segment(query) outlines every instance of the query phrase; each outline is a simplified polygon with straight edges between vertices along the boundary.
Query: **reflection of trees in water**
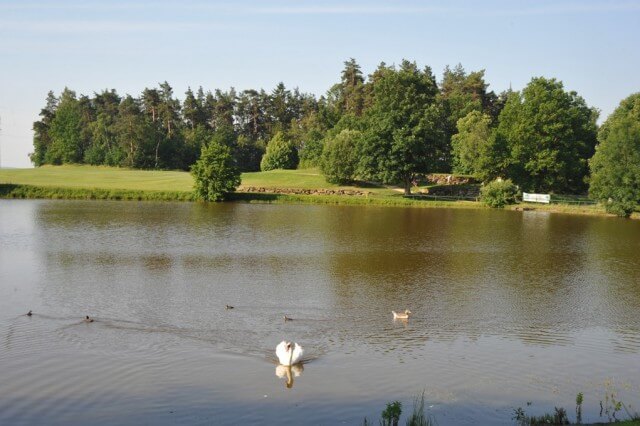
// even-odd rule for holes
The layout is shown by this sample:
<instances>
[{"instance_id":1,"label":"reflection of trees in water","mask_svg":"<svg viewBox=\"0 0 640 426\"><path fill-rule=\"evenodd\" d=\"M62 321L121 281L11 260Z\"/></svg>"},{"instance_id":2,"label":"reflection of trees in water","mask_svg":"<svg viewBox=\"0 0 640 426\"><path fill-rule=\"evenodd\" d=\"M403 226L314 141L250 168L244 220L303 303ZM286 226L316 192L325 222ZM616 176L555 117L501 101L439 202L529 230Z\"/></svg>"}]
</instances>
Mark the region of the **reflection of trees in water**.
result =
<instances>
[{"instance_id":1,"label":"reflection of trees in water","mask_svg":"<svg viewBox=\"0 0 640 426\"><path fill-rule=\"evenodd\" d=\"M452 216L419 215L432 212L419 211L400 226L396 220L385 230L377 220L359 220L355 225L331 234L334 238L336 250L330 263L332 282L339 310L373 311L384 316L391 309L411 308L426 328L419 333L424 338L449 338L459 335L475 338L482 334L513 335L528 343L551 345L571 343L571 330L607 325L616 312L598 312L604 304L617 301L609 295L590 292L592 286L601 284L598 263L591 263L594 219L534 212L454 212ZM638 291L622 317L629 316L640 303ZM638 280L626 275L622 289L630 290ZM355 238L361 238L355 249L347 252L343 249ZM607 282L605 286L610 290L618 287L617 283ZM635 251L624 251L627 256Z\"/></svg>"}]
</instances>

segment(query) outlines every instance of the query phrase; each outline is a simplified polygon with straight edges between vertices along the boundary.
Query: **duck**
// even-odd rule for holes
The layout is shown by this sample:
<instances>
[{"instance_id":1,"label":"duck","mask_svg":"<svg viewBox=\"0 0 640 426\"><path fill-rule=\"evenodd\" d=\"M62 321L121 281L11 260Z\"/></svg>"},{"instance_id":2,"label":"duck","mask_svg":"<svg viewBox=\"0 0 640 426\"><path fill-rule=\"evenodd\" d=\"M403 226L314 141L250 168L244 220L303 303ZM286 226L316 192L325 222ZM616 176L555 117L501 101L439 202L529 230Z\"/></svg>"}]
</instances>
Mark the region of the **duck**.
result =
<instances>
[{"instance_id":1,"label":"duck","mask_svg":"<svg viewBox=\"0 0 640 426\"><path fill-rule=\"evenodd\" d=\"M83 322L87 323L91 323L94 322L94 319L89 317L87 314L83 320Z\"/></svg>"},{"instance_id":2,"label":"duck","mask_svg":"<svg viewBox=\"0 0 640 426\"><path fill-rule=\"evenodd\" d=\"M286 321L290 321L294 320L292 318L287 316L288 315L284 315L283 318L286 323Z\"/></svg>"},{"instance_id":3,"label":"duck","mask_svg":"<svg viewBox=\"0 0 640 426\"><path fill-rule=\"evenodd\" d=\"M288 342L284 340L278 344L275 351L281 365L287 366L291 366L300 363L304 351L302 347L297 343L292 342Z\"/></svg>"},{"instance_id":4,"label":"duck","mask_svg":"<svg viewBox=\"0 0 640 426\"><path fill-rule=\"evenodd\" d=\"M234 309L234 306L226 305L225 304L225 308L226 310L233 309Z\"/></svg>"},{"instance_id":5,"label":"duck","mask_svg":"<svg viewBox=\"0 0 640 426\"><path fill-rule=\"evenodd\" d=\"M409 319L409 315L413 313L408 309L403 312L398 313L394 311L392 311L393 317L395 319Z\"/></svg>"},{"instance_id":6,"label":"duck","mask_svg":"<svg viewBox=\"0 0 640 426\"><path fill-rule=\"evenodd\" d=\"M34 314L33 313L32 310L29 310L29 311L26 315L30 317Z\"/></svg>"}]
</instances>

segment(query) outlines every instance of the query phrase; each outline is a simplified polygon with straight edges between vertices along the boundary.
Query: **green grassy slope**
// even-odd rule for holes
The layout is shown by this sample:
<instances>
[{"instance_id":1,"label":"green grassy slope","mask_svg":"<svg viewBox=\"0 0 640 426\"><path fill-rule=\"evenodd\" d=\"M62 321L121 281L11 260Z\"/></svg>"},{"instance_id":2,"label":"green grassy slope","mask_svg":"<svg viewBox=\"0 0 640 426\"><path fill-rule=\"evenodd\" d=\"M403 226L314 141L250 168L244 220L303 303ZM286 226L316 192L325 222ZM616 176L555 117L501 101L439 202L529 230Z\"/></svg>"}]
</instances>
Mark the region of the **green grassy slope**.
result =
<instances>
[{"instance_id":1,"label":"green grassy slope","mask_svg":"<svg viewBox=\"0 0 640 426\"><path fill-rule=\"evenodd\" d=\"M189 173L180 171L152 171L96 166L72 165L65 165L61 166L46 166L30 169L0 169L0 183L6 183L47 187L69 188L138 190L139 191L191 191L193 186L193 180Z\"/></svg>"}]
</instances>

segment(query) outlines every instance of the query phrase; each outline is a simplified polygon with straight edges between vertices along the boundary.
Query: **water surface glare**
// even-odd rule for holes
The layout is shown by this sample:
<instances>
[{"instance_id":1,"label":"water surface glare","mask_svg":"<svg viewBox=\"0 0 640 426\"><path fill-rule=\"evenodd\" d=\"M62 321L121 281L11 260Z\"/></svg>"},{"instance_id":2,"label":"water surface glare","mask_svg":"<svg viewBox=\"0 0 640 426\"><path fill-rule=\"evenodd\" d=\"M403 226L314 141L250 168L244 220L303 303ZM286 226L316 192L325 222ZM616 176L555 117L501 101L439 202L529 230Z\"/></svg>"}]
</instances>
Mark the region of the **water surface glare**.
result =
<instances>
[{"instance_id":1,"label":"water surface glare","mask_svg":"<svg viewBox=\"0 0 640 426\"><path fill-rule=\"evenodd\" d=\"M541 414L563 405L572 416L577 392L585 393L583 421L601 421L599 402L610 392L640 412L640 221L512 211L319 206L79 201L0 200L0 423L11 425L259 424L361 424L365 415L376 424L386 402L401 400L406 418L414 397L424 391L426 410L441 425L474 424L512 424L513 409L522 405L529 414ZM283 339L298 341L305 349L304 366L289 373L278 368L274 348ZM410 321L393 321L390 310L412 310ZM96 318L94 323L81 322L85 314Z\"/></svg>"}]
</instances>

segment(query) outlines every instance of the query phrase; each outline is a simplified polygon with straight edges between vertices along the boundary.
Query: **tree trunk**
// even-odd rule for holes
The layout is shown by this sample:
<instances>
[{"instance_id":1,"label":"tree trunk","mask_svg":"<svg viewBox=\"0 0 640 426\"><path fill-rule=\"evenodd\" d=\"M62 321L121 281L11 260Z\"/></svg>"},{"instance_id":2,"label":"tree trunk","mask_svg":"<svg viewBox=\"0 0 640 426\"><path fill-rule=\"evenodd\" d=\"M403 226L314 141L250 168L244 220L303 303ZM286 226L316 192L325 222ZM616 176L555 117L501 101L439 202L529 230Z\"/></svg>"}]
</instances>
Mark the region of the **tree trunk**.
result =
<instances>
[{"instance_id":1,"label":"tree trunk","mask_svg":"<svg viewBox=\"0 0 640 426\"><path fill-rule=\"evenodd\" d=\"M404 195L406 196L411 195L411 178L408 176L404 178Z\"/></svg>"},{"instance_id":2,"label":"tree trunk","mask_svg":"<svg viewBox=\"0 0 640 426\"><path fill-rule=\"evenodd\" d=\"M155 167L157 170L158 166L158 154L160 142L159 138L158 141L156 145L155 152Z\"/></svg>"}]
</instances>

